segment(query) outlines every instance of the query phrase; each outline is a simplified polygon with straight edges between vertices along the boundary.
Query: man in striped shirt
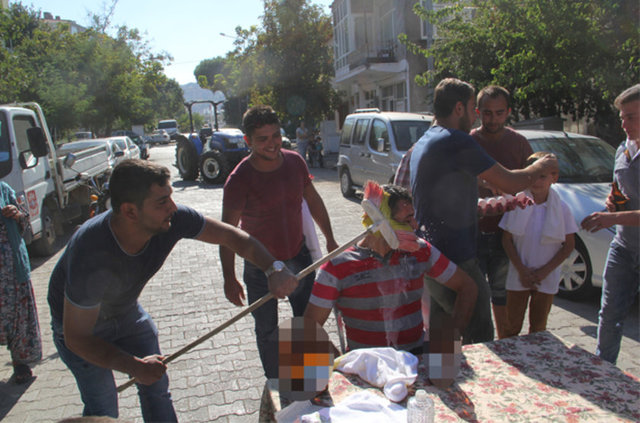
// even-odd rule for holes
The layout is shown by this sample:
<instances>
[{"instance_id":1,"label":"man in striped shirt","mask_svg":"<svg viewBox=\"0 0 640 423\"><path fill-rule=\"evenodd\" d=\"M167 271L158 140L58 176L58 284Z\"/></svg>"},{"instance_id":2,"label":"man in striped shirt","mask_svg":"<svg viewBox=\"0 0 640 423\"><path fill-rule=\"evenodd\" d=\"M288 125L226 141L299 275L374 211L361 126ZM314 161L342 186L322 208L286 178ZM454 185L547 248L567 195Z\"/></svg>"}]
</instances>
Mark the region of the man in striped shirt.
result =
<instances>
[{"instance_id":1,"label":"man in striped shirt","mask_svg":"<svg viewBox=\"0 0 640 423\"><path fill-rule=\"evenodd\" d=\"M392 250L384 238L376 234L369 234L366 238L322 266L318 272L305 314L323 326L335 304L341 313L346 329L348 349L389 346L417 354L422 353L424 335L421 302L424 275L428 275L457 293L451 323L457 335L468 325L475 304L477 289L471 278L435 248L425 241L416 237L411 251ZM388 185L383 188L387 194L392 219L401 224L407 224L415 229L414 210L409 190L393 185ZM453 337L459 340L459 335Z\"/></svg>"}]
</instances>

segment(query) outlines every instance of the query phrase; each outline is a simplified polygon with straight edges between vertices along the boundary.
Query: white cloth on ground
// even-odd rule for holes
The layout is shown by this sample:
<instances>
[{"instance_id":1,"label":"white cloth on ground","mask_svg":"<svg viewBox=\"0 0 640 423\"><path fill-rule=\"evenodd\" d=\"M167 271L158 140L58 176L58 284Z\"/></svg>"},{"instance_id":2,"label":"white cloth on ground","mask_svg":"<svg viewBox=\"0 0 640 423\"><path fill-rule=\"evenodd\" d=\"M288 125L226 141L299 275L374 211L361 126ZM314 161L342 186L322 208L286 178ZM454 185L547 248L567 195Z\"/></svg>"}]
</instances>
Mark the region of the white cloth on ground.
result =
<instances>
[{"instance_id":1,"label":"white cloth on ground","mask_svg":"<svg viewBox=\"0 0 640 423\"><path fill-rule=\"evenodd\" d=\"M343 356L336 358L334 365L336 369L346 373L356 374L372 385L378 387L383 387L384 394L392 401L399 402L407 396L407 386L413 384L417 378L418 358L409 352L396 350L389 347L379 347L353 350Z\"/></svg>"}]
</instances>

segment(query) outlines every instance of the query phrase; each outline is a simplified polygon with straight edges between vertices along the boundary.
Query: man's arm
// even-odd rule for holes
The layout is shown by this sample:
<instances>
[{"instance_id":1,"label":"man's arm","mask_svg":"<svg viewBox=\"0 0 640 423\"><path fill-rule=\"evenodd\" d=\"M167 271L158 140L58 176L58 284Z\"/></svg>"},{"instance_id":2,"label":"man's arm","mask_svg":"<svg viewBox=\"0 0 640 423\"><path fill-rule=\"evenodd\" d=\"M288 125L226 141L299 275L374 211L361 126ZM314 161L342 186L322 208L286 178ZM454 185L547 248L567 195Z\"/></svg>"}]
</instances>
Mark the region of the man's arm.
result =
<instances>
[{"instance_id":1,"label":"man's arm","mask_svg":"<svg viewBox=\"0 0 640 423\"><path fill-rule=\"evenodd\" d=\"M142 384L149 385L159 380L166 371L166 365L161 361L163 357L158 355L152 355L142 358L135 357L119 349L113 345L93 335L93 330L99 314L100 308L83 309L75 306L65 298L63 316L63 327L65 344L70 350L90 363L104 368L116 370L128 374Z\"/></svg>"},{"instance_id":2,"label":"man's arm","mask_svg":"<svg viewBox=\"0 0 640 423\"><path fill-rule=\"evenodd\" d=\"M514 194L529 187L540 173L552 167L557 167L557 159L552 155L547 155L525 168L516 170L509 170L497 162L490 168L479 174L479 177L501 191Z\"/></svg>"},{"instance_id":3,"label":"man's arm","mask_svg":"<svg viewBox=\"0 0 640 423\"><path fill-rule=\"evenodd\" d=\"M309 318L315 321L321 326L323 326L329 316L331 312L331 308L325 308L317 306L311 303L308 303L305 310L304 315L305 318Z\"/></svg>"},{"instance_id":4,"label":"man's arm","mask_svg":"<svg viewBox=\"0 0 640 423\"><path fill-rule=\"evenodd\" d=\"M220 244L219 251L223 275L225 296L232 304L242 307L245 296L243 288L236 278L235 269L235 255L233 251ZM223 206L222 215L222 221L235 227L238 225L241 215L241 211L231 210Z\"/></svg>"},{"instance_id":5,"label":"man's arm","mask_svg":"<svg viewBox=\"0 0 640 423\"><path fill-rule=\"evenodd\" d=\"M455 272L449 280L443 285L456 292L456 298L453 311L452 318L454 326L462 333L467 326L473 313L477 296L477 287L475 283L468 274L458 267Z\"/></svg>"},{"instance_id":6,"label":"man's arm","mask_svg":"<svg viewBox=\"0 0 640 423\"><path fill-rule=\"evenodd\" d=\"M247 233L233 225L210 218L205 218L205 228L197 239L206 242L220 245L220 255L223 271L225 295L233 304L241 306L244 295L243 288L236 279L234 265L234 252L257 266L264 271L269 268L275 259L261 243ZM287 270L273 273L268 279L269 291L279 298L284 298L296 289L298 282L296 277ZM236 224L239 220L240 213L230 213L223 209L223 217Z\"/></svg>"},{"instance_id":7,"label":"man's arm","mask_svg":"<svg viewBox=\"0 0 640 423\"><path fill-rule=\"evenodd\" d=\"M326 238L326 246L328 253L339 247L334 238L329 217L324 203L322 199L311 182L304 190L303 196L307 203L311 214L313 218Z\"/></svg>"},{"instance_id":8,"label":"man's arm","mask_svg":"<svg viewBox=\"0 0 640 423\"><path fill-rule=\"evenodd\" d=\"M608 228L615 225L630 226L640 226L640 210L630 210L632 211L609 212L595 212L585 218L581 223L582 228L590 232L594 232L604 228Z\"/></svg>"}]
</instances>

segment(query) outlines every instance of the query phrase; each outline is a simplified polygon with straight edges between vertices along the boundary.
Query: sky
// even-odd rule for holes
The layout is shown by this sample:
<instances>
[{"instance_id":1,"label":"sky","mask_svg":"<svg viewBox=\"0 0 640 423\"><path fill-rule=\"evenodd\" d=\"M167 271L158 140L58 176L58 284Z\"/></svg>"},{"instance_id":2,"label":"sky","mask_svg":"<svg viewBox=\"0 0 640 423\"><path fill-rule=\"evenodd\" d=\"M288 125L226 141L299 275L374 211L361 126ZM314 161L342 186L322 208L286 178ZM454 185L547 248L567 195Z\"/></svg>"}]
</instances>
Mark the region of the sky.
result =
<instances>
[{"instance_id":1,"label":"sky","mask_svg":"<svg viewBox=\"0 0 640 423\"><path fill-rule=\"evenodd\" d=\"M174 58L173 62L165 68L166 75L181 84L196 82L192 72L201 60L221 56L234 49L233 43L236 26L248 28L252 25L259 25L263 9L263 0L187 0L179 1L157 0L118 0L111 21L112 27L125 25L130 28L137 28L144 39L148 41L153 53L167 52ZM67 20L72 20L85 27L90 24L89 13L103 15L105 10L112 4L112 0L19 0L22 4ZM329 15L332 0L309 0L320 7ZM230 35L224 37L220 33Z\"/></svg>"}]
</instances>

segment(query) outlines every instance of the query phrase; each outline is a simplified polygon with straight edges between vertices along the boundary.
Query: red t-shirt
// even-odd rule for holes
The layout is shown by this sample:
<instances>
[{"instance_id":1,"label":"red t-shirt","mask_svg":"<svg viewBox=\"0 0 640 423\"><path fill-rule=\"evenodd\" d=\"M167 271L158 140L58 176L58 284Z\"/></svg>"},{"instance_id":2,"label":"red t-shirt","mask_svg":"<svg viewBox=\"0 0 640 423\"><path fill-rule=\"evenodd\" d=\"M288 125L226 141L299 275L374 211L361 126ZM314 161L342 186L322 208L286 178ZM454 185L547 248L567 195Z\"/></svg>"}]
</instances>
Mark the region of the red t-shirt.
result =
<instances>
[{"instance_id":1,"label":"red t-shirt","mask_svg":"<svg viewBox=\"0 0 640 423\"><path fill-rule=\"evenodd\" d=\"M470 134L483 149L496 161L509 170L520 169L526 167L526 160L534 152L525 137L510 128L506 127L503 136L497 141L490 141L485 139L479 131L479 129L474 129ZM503 215L483 217L479 221L479 231L492 233L498 231L498 223ZM479 189L479 197L481 198L493 195L490 191L485 189Z\"/></svg>"},{"instance_id":2,"label":"red t-shirt","mask_svg":"<svg viewBox=\"0 0 640 423\"><path fill-rule=\"evenodd\" d=\"M277 170L270 172L262 172L255 169L251 164L248 157L242 160L230 174L224 186L223 207L232 210L241 211L240 227L263 243L272 255L279 260L287 260L293 258L300 250L304 241L302 228L301 205L303 197L303 191L311 182L307 165L298 153L282 150L283 164Z\"/></svg>"}]
</instances>

